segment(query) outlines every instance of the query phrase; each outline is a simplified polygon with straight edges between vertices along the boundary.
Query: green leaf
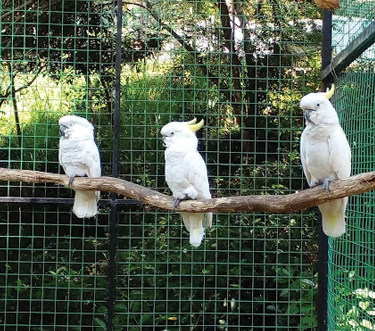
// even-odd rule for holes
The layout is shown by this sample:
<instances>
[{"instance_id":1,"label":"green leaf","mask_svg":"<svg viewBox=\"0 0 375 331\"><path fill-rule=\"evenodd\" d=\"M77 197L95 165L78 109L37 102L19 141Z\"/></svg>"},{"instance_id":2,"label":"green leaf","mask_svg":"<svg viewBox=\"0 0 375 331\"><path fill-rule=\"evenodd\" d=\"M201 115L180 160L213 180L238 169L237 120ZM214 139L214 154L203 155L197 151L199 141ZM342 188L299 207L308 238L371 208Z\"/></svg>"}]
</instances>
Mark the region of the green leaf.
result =
<instances>
[{"instance_id":1,"label":"green leaf","mask_svg":"<svg viewBox=\"0 0 375 331\"><path fill-rule=\"evenodd\" d=\"M95 318L94 321L94 325L96 326L95 329L97 330L101 330L105 331L106 329L106 324L104 320L103 322L103 320L99 318Z\"/></svg>"},{"instance_id":2,"label":"green leaf","mask_svg":"<svg viewBox=\"0 0 375 331\"><path fill-rule=\"evenodd\" d=\"M297 304L294 303L292 304L288 307L287 313L291 315L293 315L299 313L299 306L298 308Z\"/></svg>"},{"instance_id":3,"label":"green leaf","mask_svg":"<svg viewBox=\"0 0 375 331\"><path fill-rule=\"evenodd\" d=\"M316 326L316 320L314 316L305 316L301 318L298 328L300 330L311 330L312 328L312 327Z\"/></svg>"},{"instance_id":4,"label":"green leaf","mask_svg":"<svg viewBox=\"0 0 375 331\"><path fill-rule=\"evenodd\" d=\"M290 292L288 288L283 289L280 293L280 296L283 297L287 296L289 292Z\"/></svg>"},{"instance_id":5,"label":"green leaf","mask_svg":"<svg viewBox=\"0 0 375 331\"><path fill-rule=\"evenodd\" d=\"M126 304L120 303L119 304L115 304L114 307L114 311L119 312L126 312L128 311L127 306Z\"/></svg>"},{"instance_id":6,"label":"green leaf","mask_svg":"<svg viewBox=\"0 0 375 331\"><path fill-rule=\"evenodd\" d=\"M142 316L139 322L140 325L144 325L145 324L151 319L152 319L152 316L154 315L150 314L146 314Z\"/></svg>"},{"instance_id":7,"label":"green leaf","mask_svg":"<svg viewBox=\"0 0 375 331\"><path fill-rule=\"evenodd\" d=\"M309 279L303 279L302 278L301 283L304 283L311 286L311 287L315 286L315 283Z\"/></svg>"},{"instance_id":8,"label":"green leaf","mask_svg":"<svg viewBox=\"0 0 375 331\"><path fill-rule=\"evenodd\" d=\"M272 312L276 312L276 310L277 310L275 305L268 305L266 308L266 310Z\"/></svg>"},{"instance_id":9,"label":"green leaf","mask_svg":"<svg viewBox=\"0 0 375 331\"><path fill-rule=\"evenodd\" d=\"M103 305L99 306L96 310L96 313L101 314L106 314L107 312L107 307Z\"/></svg>"}]
</instances>

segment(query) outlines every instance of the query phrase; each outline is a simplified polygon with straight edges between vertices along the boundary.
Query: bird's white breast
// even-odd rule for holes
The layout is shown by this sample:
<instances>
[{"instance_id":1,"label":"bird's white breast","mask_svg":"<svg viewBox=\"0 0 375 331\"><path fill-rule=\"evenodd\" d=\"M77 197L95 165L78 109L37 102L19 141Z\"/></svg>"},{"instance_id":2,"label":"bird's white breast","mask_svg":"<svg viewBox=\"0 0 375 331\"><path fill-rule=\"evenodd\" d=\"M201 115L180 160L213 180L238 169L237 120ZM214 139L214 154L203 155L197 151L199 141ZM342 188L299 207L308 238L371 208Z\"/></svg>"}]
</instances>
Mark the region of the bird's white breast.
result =
<instances>
[{"instance_id":1,"label":"bird's white breast","mask_svg":"<svg viewBox=\"0 0 375 331\"><path fill-rule=\"evenodd\" d=\"M304 145L306 162L308 171L313 178L317 179L321 183L323 182L324 178L328 177L332 180L337 180L337 175L336 173L330 164L330 154L329 139L331 131L321 126L316 126L310 127L310 126L305 129L304 133Z\"/></svg>"}]
</instances>

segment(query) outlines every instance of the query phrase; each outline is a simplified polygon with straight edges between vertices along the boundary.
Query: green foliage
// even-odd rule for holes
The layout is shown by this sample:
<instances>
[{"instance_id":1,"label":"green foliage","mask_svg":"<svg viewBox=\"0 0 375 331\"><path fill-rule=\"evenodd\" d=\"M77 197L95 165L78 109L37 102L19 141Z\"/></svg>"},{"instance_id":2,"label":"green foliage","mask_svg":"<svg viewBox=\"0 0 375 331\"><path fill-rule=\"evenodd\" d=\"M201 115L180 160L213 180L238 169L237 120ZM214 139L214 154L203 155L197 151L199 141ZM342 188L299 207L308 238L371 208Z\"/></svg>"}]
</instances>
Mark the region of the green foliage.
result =
<instances>
[{"instance_id":1,"label":"green foliage","mask_svg":"<svg viewBox=\"0 0 375 331\"><path fill-rule=\"evenodd\" d=\"M360 287L359 284L365 283L364 278L359 275L363 272L362 271L356 272L354 270L350 271L339 271L335 272L335 276L343 281L336 285L333 307L335 308L336 322L340 330L347 331L351 330L366 331L375 329L375 292L367 287Z\"/></svg>"},{"instance_id":2,"label":"green foliage","mask_svg":"<svg viewBox=\"0 0 375 331\"><path fill-rule=\"evenodd\" d=\"M178 58L172 65L162 64L151 62L144 65L140 64L137 68L129 68L124 69L121 109L122 117L121 126L122 138L119 145L122 150L131 152L120 154L121 173L129 174L134 182L155 188L164 186L163 171L161 165L164 161L162 142L160 132L163 125L173 120L189 120L193 117L205 115L207 88L207 81L203 78L196 79L190 72L186 71L180 76L180 62Z\"/></svg>"},{"instance_id":3,"label":"green foliage","mask_svg":"<svg viewBox=\"0 0 375 331\"><path fill-rule=\"evenodd\" d=\"M145 186L165 191L163 147L160 137L160 127L172 120L189 120L195 117L204 117L206 128L198 133L202 154L207 161L213 195L217 197L253 194L286 194L302 189L302 174L298 153L298 142L302 125L298 102L304 90L312 90L318 85L319 51L316 47L318 29L306 34L304 19L317 17L317 11L297 1L238 2L233 9L233 15L242 18L242 31L248 34L241 47L228 50L227 30L217 2L195 1L193 11L189 2L158 1L153 4L154 14L160 14L161 21L152 21L144 9L125 7L124 58L134 57L129 64L124 64L122 73L120 154L119 171L122 177ZM313 299L317 291L314 268L316 247L313 214L272 215L260 214L217 214L214 228L209 229L202 249L192 250L179 216L156 211L129 208L119 216L117 266L118 282L113 322L115 330L153 330L155 326L165 329L224 330L240 326L258 331L287 325L290 329L309 330L315 327ZM107 220L104 209L96 224L77 223L68 217L70 210L54 206L38 214L24 211L14 217L10 235L14 236L13 246L29 248L19 252L11 252L6 266L8 311L17 312L11 301L17 299L27 312L27 302L57 301L53 306L43 307L44 311L72 318L62 324L105 330L107 326L106 313ZM74 54L74 47L66 50L64 70L47 71L38 88L34 85L22 92L22 99L30 100L21 115L22 145L18 146L11 108L7 108L1 118L1 157L4 166L57 172L58 118L63 114L74 113L89 117L98 128L97 137L101 152L103 175L111 175L113 150L112 95L113 67L109 67L104 82L102 72L78 79L80 73L95 72L101 60L89 59L93 67L79 66L75 72L68 64ZM97 24L110 25L104 30L77 31L94 39L93 50L103 46L108 57L113 50L104 47L114 30L111 14L107 13L98 17ZM168 42L173 51L148 58L144 40L156 50L163 50L162 44ZM168 27L177 30L193 50L171 38ZM37 251L31 242L37 228L43 241ZM71 31L57 31L58 37L71 40ZM71 193L54 190L42 194L63 196ZM24 188L21 196L35 195L34 188ZM142 46L135 50L129 45L138 40ZM7 217L4 212L2 227L5 234ZM34 265L39 266L34 274L29 274ZM197 41L204 39L209 41L206 46ZM48 84L54 84L54 88L43 90ZM53 317L42 323L51 325ZM92 51L94 58L103 53ZM82 49L78 54L78 59L86 52ZM51 90L59 90L59 94L53 96ZM29 317L25 314L21 316L23 322ZM12 247L3 242L1 248ZM245 30L245 23L253 27ZM76 235L72 229L80 229Z\"/></svg>"},{"instance_id":4,"label":"green foliage","mask_svg":"<svg viewBox=\"0 0 375 331\"><path fill-rule=\"evenodd\" d=\"M280 283L288 283L286 287L281 291L280 296L289 302L288 306L286 306L287 310L282 312L287 314L290 320L290 323L294 325L295 320L298 324L298 330L310 330L316 327L317 323L315 315L315 299L317 288L317 282L316 275L311 276L311 272L300 272L297 267L289 266L287 268L277 267L276 272L281 279Z\"/></svg>"},{"instance_id":5,"label":"green foliage","mask_svg":"<svg viewBox=\"0 0 375 331\"><path fill-rule=\"evenodd\" d=\"M60 209L58 214L53 206L26 206L12 205L0 211L0 233L7 234L7 241L3 235L0 240L1 259L0 272L3 276L0 281L1 292L2 310L7 312L7 324L30 326L30 330L41 330L35 326L43 324L47 329L57 326L56 330L61 330L63 325L70 326L79 325L86 326L92 324L92 312L99 303L104 303L107 296L107 286L106 271L107 261L105 253L107 249L107 239L102 228L96 229L101 224L101 218L97 219L99 224L87 223L76 224L77 228L71 226L71 219L69 207ZM33 311L43 311L43 316L39 314L28 314L29 309ZM54 317L59 316L58 323ZM15 217L6 217L11 214Z\"/></svg>"},{"instance_id":6,"label":"green foliage","mask_svg":"<svg viewBox=\"0 0 375 331\"><path fill-rule=\"evenodd\" d=\"M203 318L205 324L217 325L220 330L231 326L261 324L266 313L269 325L290 325L306 331L315 325L312 304L316 288L311 277L315 257L310 253L316 250L313 239L316 235L311 229L312 215L229 215L219 215L215 226L207 235L206 250L191 250L187 233L180 225L181 221L178 215L170 217L159 212L158 223L156 227L153 214L132 216L132 227L120 226L118 230L120 251L117 256L119 280L114 322L115 330L122 330L123 325L129 325L129 330L151 329L153 325L167 326L172 330L180 324L198 328ZM121 150L129 151L121 154L121 173L132 175L133 181L149 187L165 187L163 173L163 153L159 132L162 125L172 120L188 119L204 111L207 95L198 102L196 89L204 91L207 87L207 81L188 76L176 75L180 70L179 61L172 66L139 66L140 72L133 68L124 69L122 103L122 138L120 142ZM255 194L283 194L290 191L288 179L300 173L300 168L296 143L290 152L288 143L283 147L281 157L273 159L271 155L261 164L255 164L239 153L226 170L224 165L216 175L211 154L207 153L211 178L215 179L214 192L216 196ZM78 295L83 288L93 288L83 268L73 269L63 262L58 268L51 269L43 279L43 286L53 289L68 288L71 296ZM33 152L42 154L51 137L58 137L56 121L65 110L60 112L42 111L39 99L35 98L35 109L28 123L23 126L24 134L41 130ZM220 140L220 149L229 150L226 139L228 132L235 134L237 129L230 124L230 116L221 115L218 119L207 117L210 125L215 121L225 124L219 130L211 129L207 131L206 145L209 150L216 151ZM95 307L94 329L101 330L106 327L104 296L95 296L104 303ZM16 283L13 295L21 291L29 298L35 299L39 294L35 291L28 293L28 282ZM111 130L102 126L97 134L102 147L110 144ZM75 309L73 304L62 303L58 310ZM121 251L128 238L131 238L131 250ZM79 95L81 88L76 85L76 100L84 100L84 95ZM290 264L300 266L281 270L279 266ZM284 134L296 133L285 125ZM96 272L105 278L105 267ZM219 260L230 261L230 269L227 263L214 264ZM54 295L52 291L42 295L46 298ZM300 190L300 180L292 184ZM240 251L247 252L251 247L251 252L241 256ZM94 308L88 300L87 308ZM100 246L99 240L92 248ZM300 237L305 238L301 247ZM234 146L241 141L230 142ZM50 153L47 161L53 159ZM155 252L149 255L142 252ZM144 223L142 227L134 225Z\"/></svg>"},{"instance_id":7,"label":"green foliage","mask_svg":"<svg viewBox=\"0 0 375 331\"><path fill-rule=\"evenodd\" d=\"M41 0L36 11L34 3L21 0L15 1L5 1L2 5L2 12L10 12L14 11L17 15L4 15L2 22L1 59L13 58L21 61L13 63L18 66L12 69L19 72L24 72L25 68L33 70L47 66L49 72L58 75L62 71L74 68L76 73L90 74L99 73L106 79L104 73L109 76L113 69L113 57L115 53L115 44L112 37L116 34L116 2L88 1L55 1L51 3L45 0ZM155 34L137 32L137 23L134 18L128 21L128 27L132 33L124 34L122 58L126 62L131 62L146 57L152 53ZM107 77L109 82L114 77ZM16 24L17 30L13 29Z\"/></svg>"}]
</instances>

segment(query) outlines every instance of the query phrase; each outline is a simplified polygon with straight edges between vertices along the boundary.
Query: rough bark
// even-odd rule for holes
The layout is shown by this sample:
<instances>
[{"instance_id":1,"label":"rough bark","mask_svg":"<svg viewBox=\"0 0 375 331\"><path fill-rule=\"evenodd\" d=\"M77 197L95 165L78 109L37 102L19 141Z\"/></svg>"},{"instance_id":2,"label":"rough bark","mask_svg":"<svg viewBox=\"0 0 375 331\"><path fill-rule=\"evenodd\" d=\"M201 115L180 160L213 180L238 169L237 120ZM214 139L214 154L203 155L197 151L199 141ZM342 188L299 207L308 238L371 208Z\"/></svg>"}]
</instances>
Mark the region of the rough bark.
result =
<instances>
[{"instance_id":1,"label":"rough bark","mask_svg":"<svg viewBox=\"0 0 375 331\"><path fill-rule=\"evenodd\" d=\"M375 172L364 173L331 183L329 193L325 192L321 186L286 195L266 195L240 196L202 200L182 201L177 209L173 209L173 198L164 194L127 181L111 177L89 178L75 178L72 184L72 189L86 190L99 190L105 192L115 192L130 198L138 200L147 205L154 207L168 210L192 212L206 212L210 211L221 212L256 212L279 213L287 213L294 212L315 206L335 199L366 192L375 189ZM63 185L68 187L69 178L63 175L27 170L16 170L0 168L0 181L39 183L53 183Z\"/></svg>"}]
</instances>

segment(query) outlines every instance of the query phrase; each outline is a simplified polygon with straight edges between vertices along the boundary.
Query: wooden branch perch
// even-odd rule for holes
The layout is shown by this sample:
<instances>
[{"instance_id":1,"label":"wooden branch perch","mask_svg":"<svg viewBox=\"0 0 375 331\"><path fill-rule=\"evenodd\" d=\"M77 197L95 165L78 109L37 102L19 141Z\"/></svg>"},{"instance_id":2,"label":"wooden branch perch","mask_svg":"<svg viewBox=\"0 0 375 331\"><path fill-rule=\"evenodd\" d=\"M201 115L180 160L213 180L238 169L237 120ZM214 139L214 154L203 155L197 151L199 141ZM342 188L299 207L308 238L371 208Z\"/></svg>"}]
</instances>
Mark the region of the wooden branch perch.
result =
<instances>
[{"instance_id":1,"label":"wooden branch perch","mask_svg":"<svg viewBox=\"0 0 375 331\"><path fill-rule=\"evenodd\" d=\"M242 196L197 200L183 201L176 210L173 207L173 198L164 194L127 181L111 177L89 178L75 178L72 184L72 189L79 190L99 190L105 192L114 192L139 201L150 206L173 211L198 212L207 212L211 211L220 212L253 212L286 213L294 212L315 206L335 199L366 192L375 189L375 172L369 172L350 177L350 178L330 183L330 190L327 194L321 186L286 195L264 195ZM63 185L68 187L69 178L65 175L26 170L13 170L4 168L0 168L0 181L39 183L53 183Z\"/></svg>"}]
</instances>

